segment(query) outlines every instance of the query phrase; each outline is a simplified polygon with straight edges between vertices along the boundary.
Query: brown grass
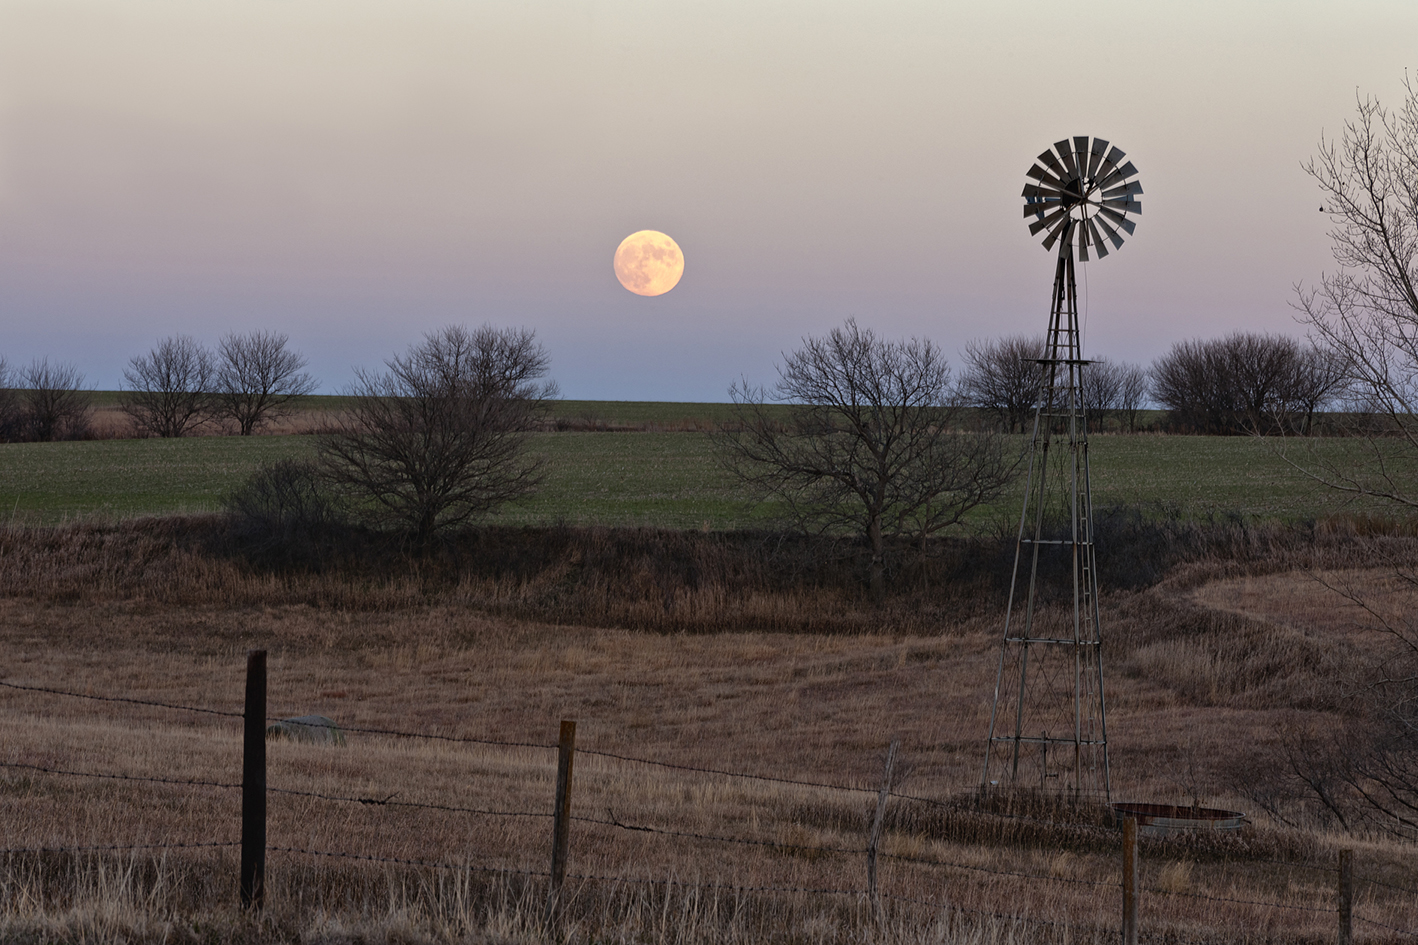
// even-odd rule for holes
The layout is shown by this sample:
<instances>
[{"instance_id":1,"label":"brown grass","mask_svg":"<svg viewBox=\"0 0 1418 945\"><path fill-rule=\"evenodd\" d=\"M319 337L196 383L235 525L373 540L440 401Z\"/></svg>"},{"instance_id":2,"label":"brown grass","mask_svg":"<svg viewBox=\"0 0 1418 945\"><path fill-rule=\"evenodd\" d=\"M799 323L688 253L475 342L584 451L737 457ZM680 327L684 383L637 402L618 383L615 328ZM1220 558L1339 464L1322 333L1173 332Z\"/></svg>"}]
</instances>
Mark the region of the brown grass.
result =
<instances>
[{"instance_id":1,"label":"brown grass","mask_svg":"<svg viewBox=\"0 0 1418 945\"><path fill-rule=\"evenodd\" d=\"M875 606L850 587L758 576L730 594L709 550L647 535L591 533L524 567L484 570L475 558L271 573L214 549L211 521L164 520L0 533L0 637L6 681L238 711L246 649L270 650L272 715L327 714L345 725L549 744L562 717L579 720L574 813L621 824L790 845L726 843L579 822L573 827L572 873L618 879L573 879L568 932L573 940L671 942L1022 942L1115 940L1117 890L1061 880L1117 881L1116 834L1041 800L1007 809L973 804L998 644L998 602L985 585L936 586ZM1332 686L1375 646L1372 634L1349 627L1297 567L1327 563L1354 586L1386 587L1382 560L1401 538L1250 537L1230 559L1210 552L1151 588L1110 594L1105 602L1114 793L1118 798L1252 809L1239 789L1286 717L1341 721L1346 708ZM0 933L6 940L261 941L538 941L543 879L506 872L485 873L272 852L268 917L255 924L235 908L235 851L172 850L165 853L12 854L0 868ZM1285 827L1259 816L1242 838L1151 842L1144 853L1144 927L1191 941L1332 941L1334 916L1193 898L1198 895L1312 906L1332 899L1332 875L1274 862L1332 864L1339 845L1356 846L1360 874L1418 887L1408 850L1388 841ZM233 782L240 779L240 731L236 720L0 688L0 761L53 768ZM553 752L352 734L343 749L270 743L271 785L342 796L541 813L551 810ZM231 840L237 835L237 791L80 778L9 768L0 775L7 848ZM546 817L504 818L274 794L271 801L270 845L513 870L545 870L550 830ZM863 890L865 857L799 848L862 849L886 743L902 739L900 793L888 813L883 871L888 920L879 926L863 896L747 891L757 887ZM626 763L587 753L586 749L868 789L855 794ZM1406 928L1418 920L1401 894L1365 886L1359 915ZM649 551L670 547L687 553L657 569ZM1025 880L982 870L1021 872L1052 879ZM991 913L1063 923L1020 923Z\"/></svg>"}]
</instances>

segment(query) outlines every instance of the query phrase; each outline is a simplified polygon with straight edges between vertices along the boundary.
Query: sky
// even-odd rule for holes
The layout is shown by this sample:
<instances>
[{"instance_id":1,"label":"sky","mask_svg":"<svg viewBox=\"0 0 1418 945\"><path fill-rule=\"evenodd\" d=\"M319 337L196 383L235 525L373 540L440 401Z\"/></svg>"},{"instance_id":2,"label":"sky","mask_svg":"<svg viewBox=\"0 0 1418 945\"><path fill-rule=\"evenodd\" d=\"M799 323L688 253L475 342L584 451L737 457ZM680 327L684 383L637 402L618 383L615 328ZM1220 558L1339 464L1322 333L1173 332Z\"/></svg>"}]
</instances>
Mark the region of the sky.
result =
<instances>
[{"instance_id":1,"label":"sky","mask_svg":"<svg viewBox=\"0 0 1418 945\"><path fill-rule=\"evenodd\" d=\"M1054 259L1027 231L1019 195L1035 155L1066 135L1100 135L1128 152L1145 190L1138 230L1119 252L1079 268L1087 355L1148 363L1176 341L1239 330L1298 334L1294 289L1333 267L1318 190L1301 165L1354 114L1356 94L1398 104L1408 69L1418 82L1418 4L1412 0L960 3L943 0L601 2L597 0L0 0L0 354L14 366L41 357L75 364L98 389L118 388L127 360L176 332L213 344L226 332L283 331L330 394L434 330L454 322L534 328L565 397L579 399L722 401L732 381L771 382L783 352L852 318L887 337L926 336L952 355L973 339L1044 330ZM620 287L610 265L619 241L641 228L667 232L684 250L685 276L668 295L641 298Z\"/></svg>"}]
</instances>

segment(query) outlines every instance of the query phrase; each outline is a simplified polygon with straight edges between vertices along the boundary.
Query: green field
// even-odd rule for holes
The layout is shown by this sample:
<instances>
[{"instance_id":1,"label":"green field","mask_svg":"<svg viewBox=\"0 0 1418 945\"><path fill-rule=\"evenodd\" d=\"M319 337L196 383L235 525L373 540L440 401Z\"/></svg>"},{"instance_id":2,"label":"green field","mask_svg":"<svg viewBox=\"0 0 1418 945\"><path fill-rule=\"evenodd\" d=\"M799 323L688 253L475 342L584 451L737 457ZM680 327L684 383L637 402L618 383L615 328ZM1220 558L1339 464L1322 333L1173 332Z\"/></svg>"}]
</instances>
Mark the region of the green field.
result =
<instances>
[{"instance_id":1,"label":"green field","mask_svg":"<svg viewBox=\"0 0 1418 945\"><path fill-rule=\"evenodd\" d=\"M0 445L0 512L15 521L49 523L96 514L120 517L220 509L222 497L262 462L284 457L313 455L317 440L309 435L128 440ZM547 486L539 495L496 515L503 522L635 525L722 529L763 523L770 511L753 505L716 461L707 436L695 432L563 433L535 434L531 450L549 461ZM1273 452L1272 443L1251 437L1097 436L1090 441L1095 505L1168 503L1189 517L1238 512L1263 519L1294 520L1323 517L1346 508L1343 497L1318 486ZM681 405L596 403L601 416L640 422L692 415ZM1016 514L1018 496L1011 496L972 517L981 526ZM1340 456L1355 440L1310 440L1323 455Z\"/></svg>"}]
</instances>

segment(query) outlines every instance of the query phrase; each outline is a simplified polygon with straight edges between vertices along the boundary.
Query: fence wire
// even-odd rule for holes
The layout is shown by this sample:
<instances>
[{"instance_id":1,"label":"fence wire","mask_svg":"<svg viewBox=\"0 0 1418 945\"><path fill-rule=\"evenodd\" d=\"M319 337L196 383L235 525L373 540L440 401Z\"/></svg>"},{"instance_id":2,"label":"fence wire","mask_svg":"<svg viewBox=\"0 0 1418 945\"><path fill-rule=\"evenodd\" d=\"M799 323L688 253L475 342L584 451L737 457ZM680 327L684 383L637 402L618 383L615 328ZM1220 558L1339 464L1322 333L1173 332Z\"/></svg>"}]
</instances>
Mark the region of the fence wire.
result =
<instances>
[{"instance_id":1,"label":"fence wire","mask_svg":"<svg viewBox=\"0 0 1418 945\"><path fill-rule=\"evenodd\" d=\"M1356 912L1353 917L1359 921L1390 931L1395 932L1408 937L1418 937L1418 932L1413 931L1393 926L1371 919L1364 917Z\"/></svg>"},{"instance_id":2,"label":"fence wire","mask_svg":"<svg viewBox=\"0 0 1418 945\"><path fill-rule=\"evenodd\" d=\"M227 711L170 703L121 697L102 696L47 687L24 685L0 681L0 687L24 691L37 692L74 698L105 702L131 704L233 718L244 718L244 713Z\"/></svg>"},{"instance_id":3,"label":"fence wire","mask_svg":"<svg viewBox=\"0 0 1418 945\"><path fill-rule=\"evenodd\" d=\"M1322 907L1285 904L1267 901L1246 900L1198 893L1190 893L1163 889L1156 887L1144 887L1142 891L1158 894L1200 900L1230 903L1315 913L1337 913L1337 906Z\"/></svg>"},{"instance_id":4,"label":"fence wire","mask_svg":"<svg viewBox=\"0 0 1418 945\"><path fill-rule=\"evenodd\" d=\"M202 786L229 789L241 788L242 784L196 779L177 779L98 772L92 772L53 768L37 765L13 762L0 762L0 767L16 769L30 770L57 775L134 782L155 783L185 786Z\"/></svg>"},{"instance_id":5,"label":"fence wire","mask_svg":"<svg viewBox=\"0 0 1418 945\"><path fill-rule=\"evenodd\" d=\"M820 782L738 772L722 769L665 762L600 750L578 748L576 754L610 758L624 762L676 770L710 774L744 780L749 780L847 792L876 794L879 789L825 782Z\"/></svg>"},{"instance_id":6,"label":"fence wire","mask_svg":"<svg viewBox=\"0 0 1418 945\"><path fill-rule=\"evenodd\" d=\"M631 832L639 832L706 841L759 846L787 850L845 855L864 855L867 851L862 848L847 848L800 844L795 844L752 838L743 838L664 829L655 827L626 824L617 819L609 812L611 819L605 819L576 816L571 817L571 821L608 826Z\"/></svg>"},{"instance_id":7,"label":"fence wire","mask_svg":"<svg viewBox=\"0 0 1418 945\"><path fill-rule=\"evenodd\" d=\"M998 875L1079 885L1111 887L1120 888L1121 882L1086 880L1055 876L1048 874L1034 874L970 865L931 858L913 857L899 854L879 853L880 858L922 865L944 867Z\"/></svg>"},{"instance_id":8,"label":"fence wire","mask_svg":"<svg viewBox=\"0 0 1418 945\"><path fill-rule=\"evenodd\" d=\"M239 847L241 841L204 841L200 842L188 842L136 844L95 845L89 846L12 848L0 848L0 854L35 854L58 853L113 852L120 851Z\"/></svg>"}]
</instances>

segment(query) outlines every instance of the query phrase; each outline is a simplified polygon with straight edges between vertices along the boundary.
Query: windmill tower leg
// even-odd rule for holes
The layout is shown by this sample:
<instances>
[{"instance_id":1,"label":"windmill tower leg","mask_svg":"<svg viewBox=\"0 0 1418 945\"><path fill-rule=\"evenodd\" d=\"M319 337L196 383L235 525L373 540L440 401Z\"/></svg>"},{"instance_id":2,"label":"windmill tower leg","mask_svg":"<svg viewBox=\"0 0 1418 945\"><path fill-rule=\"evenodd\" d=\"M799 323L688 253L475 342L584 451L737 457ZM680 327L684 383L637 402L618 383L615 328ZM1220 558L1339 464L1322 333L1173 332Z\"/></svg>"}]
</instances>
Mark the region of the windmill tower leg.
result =
<instances>
[{"instance_id":1,"label":"windmill tower leg","mask_svg":"<svg viewBox=\"0 0 1418 945\"><path fill-rule=\"evenodd\" d=\"M1049 326L1040 364L1040 392L1030 445L1030 454L982 780L984 786L1039 787L1043 792L1107 800L1110 794L1097 596L1097 572L1091 510L1086 413L1081 382L1087 363L1081 353L1071 227L1065 226L1059 248Z\"/></svg>"}]
</instances>

